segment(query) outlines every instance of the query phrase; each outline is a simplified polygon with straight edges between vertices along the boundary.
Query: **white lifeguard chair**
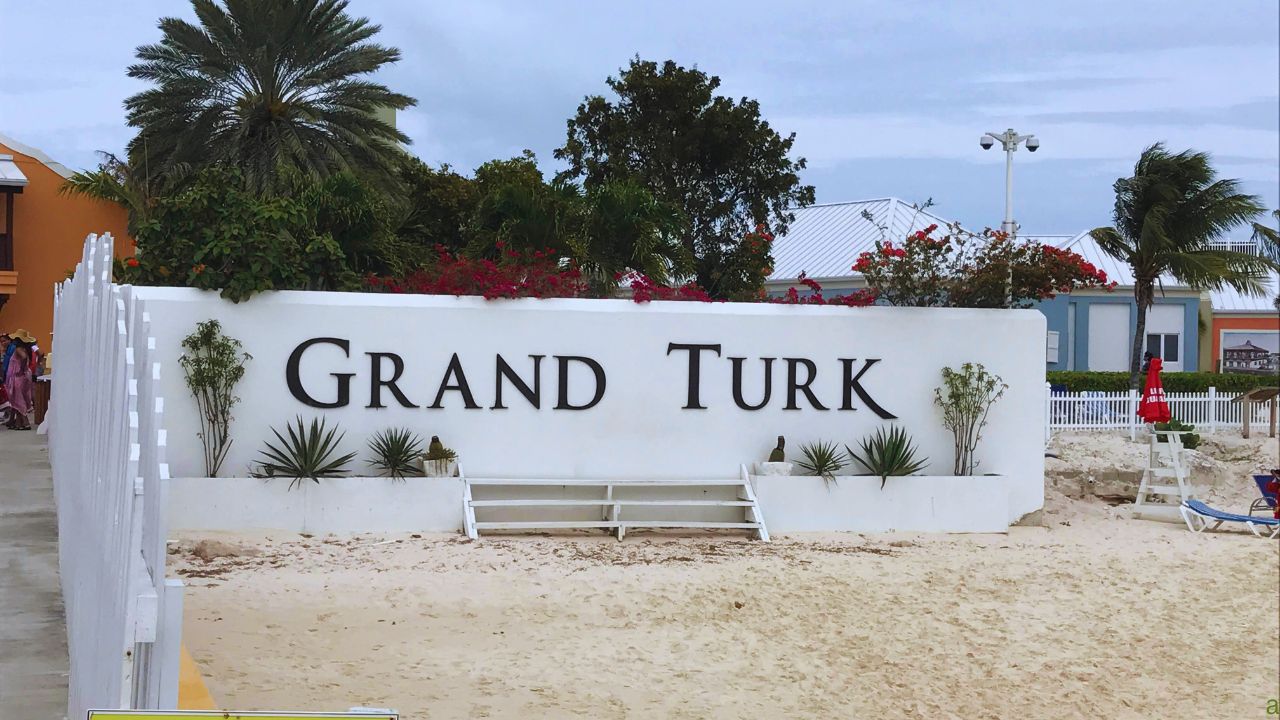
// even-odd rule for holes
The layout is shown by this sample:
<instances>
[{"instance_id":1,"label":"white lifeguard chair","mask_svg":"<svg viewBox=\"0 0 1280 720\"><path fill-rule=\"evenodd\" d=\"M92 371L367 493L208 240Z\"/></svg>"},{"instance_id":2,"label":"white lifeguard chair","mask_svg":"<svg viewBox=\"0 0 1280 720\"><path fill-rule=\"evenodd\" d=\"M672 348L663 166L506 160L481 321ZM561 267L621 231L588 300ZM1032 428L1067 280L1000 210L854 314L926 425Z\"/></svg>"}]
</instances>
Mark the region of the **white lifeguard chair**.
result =
<instances>
[{"instance_id":1,"label":"white lifeguard chair","mask_svg":"<svg viewBox=\"0 0 1280 720\"><path fill-rule=\"evenodd\" d=\"M1150 436L1150 445L1147 466L1144 470L1134 505L1135 515L1157 516L1163 519L1177 520L1178 508L1191 497L1190 470L1181 436L1189 431L1153 430ZM1170 498L1164 502L1155 501L1155 497Z\"/></svg>"}]
</instances>

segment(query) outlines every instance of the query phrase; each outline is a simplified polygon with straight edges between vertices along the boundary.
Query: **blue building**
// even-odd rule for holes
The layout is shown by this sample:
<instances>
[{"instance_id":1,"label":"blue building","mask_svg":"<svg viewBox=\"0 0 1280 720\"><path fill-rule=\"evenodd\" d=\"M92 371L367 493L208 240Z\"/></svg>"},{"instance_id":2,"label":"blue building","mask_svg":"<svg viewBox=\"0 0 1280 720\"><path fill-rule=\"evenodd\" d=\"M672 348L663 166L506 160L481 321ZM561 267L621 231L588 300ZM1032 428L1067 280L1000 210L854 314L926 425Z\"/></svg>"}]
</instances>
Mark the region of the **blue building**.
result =
<instances>
[{"instance_id":1,"label":"blue building","mask_svg":"<svg viewBox=\"0 0 1280 720\"><path fill-rule=\"evenodd\" d=\"M765 282L768 293L779 296L792 287L808 292L798 281L801 274L822 284L825 292L838 293L867 286L864 279L851 268L860 253L873 249L877 239L899 240L934 223L943 229L956 223L895 198L878 199L811 206L794 210L796 219L785 235L778 236L773 243L774 270ZM1037 306L1047 317L1046 370L1128 370L1132 340L1137 321L1137 308L1133 296L1133 278L1128 266L1103 253L1086 231L1076 235L1019 235L1023 238L1071 250L1106 273L1118 285L1113 291L1089 290L1058 296ZM1201 365L1201 324L1208 330L1209 304L1199 291L1193 290L1171 277L1164 277L1147 320L1145 349L1162 358L1168 371L1197 370Z\"/></svg>"}]
</instances>

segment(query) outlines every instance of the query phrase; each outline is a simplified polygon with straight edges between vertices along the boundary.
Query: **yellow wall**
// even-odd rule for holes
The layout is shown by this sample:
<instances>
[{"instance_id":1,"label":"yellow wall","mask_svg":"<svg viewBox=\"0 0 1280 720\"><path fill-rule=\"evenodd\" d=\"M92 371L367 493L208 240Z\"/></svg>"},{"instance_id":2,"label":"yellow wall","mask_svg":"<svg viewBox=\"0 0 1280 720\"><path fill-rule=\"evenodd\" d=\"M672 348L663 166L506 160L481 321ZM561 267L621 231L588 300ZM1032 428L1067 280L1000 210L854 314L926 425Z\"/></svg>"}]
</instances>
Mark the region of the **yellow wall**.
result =
<instances>
[{"instance_id":1,"label":"yellow wall","mask_svg":"<svg viewBox=\"0 0 1280 720\"><path fill-rule=\"evenodd\" d=\"M53 319L53 283L64 279L80 259L84 238L90 233L110 232L116 239L116 254L122 257L132 253L132 241L127 234L127 211L121 206L80 196L63 196L58 191L65 178L39 160L0 143L0 154L10 154L29 182L22 192L14 197L14 268L18 274L18 289L0 309L0 331L8 332L22 327L35 335L42 349L49 351ZM4 202L0 202L0 228L3 227Z\"/></svg>"}]
</instances>

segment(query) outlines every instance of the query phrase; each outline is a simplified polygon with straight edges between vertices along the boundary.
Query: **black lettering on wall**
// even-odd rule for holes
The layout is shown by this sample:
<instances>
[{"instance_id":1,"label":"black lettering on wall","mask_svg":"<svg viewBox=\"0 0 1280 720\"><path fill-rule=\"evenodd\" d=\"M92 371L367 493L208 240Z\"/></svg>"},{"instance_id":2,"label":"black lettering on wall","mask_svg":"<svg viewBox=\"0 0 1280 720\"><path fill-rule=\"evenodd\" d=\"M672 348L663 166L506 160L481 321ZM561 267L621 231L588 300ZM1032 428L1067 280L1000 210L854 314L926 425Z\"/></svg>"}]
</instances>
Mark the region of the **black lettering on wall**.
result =
<instances>
[{"instance_id":1,"label":"black lettering on wall","mask_svg":"<svg viewBox=\"0 0 1280 720\"><path fill-rule=\"evenodd\" d=\"M752 405L743 400L743 364L746 358L740 357L730 357L732 368L732 387L734 400L739 408L752 411L761 409L767 405L771 397L772 364L775 358L760 358L764 363L764 384L763 397L758 404Z\"/></svg>"},{"instance_id":2,"label":"black lettering on wall","mask_svg":"<svg viewBox=\"0 0 1280 720\"><path fill-rule=\"evenodd\" d=\"M434 409L442 408L442 401L445 391L456 391L460 392L466 409L477 409L481 407L475 402L457 353L452 356L433 403L429 408Z\"/></svg>"},{"instance_id":3,"label":"black lettering on wall","mask_svg":"<svg viewBox=\"0 0 1280 720\"><path fill-rule=\"evenodd\" d=\"M897 419L897 416L890 413L877 403L861 385L860 380L872 366L878 363L881 359L866 359L860 371L854 376L853 369L853 364L857 359L842 359L844 386L842 410L854 410L852 403L852 397L855 393L864 404L882 419Z\"/></svg>"},{"instance_id":4,"label":"black lettering on wall","mask_svg":"<svg viewBox=\"0 0 1280 720\"><path fill-rule=\"evenodd\" d=\"M370 377L370 400L368 408L382 408L386 406L381 403L381 391L384 386L388 389L402 407L413 408L419 407L410 402L396 384L403 374L404 368L404 360L396 353L368 352L371 366ZM393 371L391 379L383 380L381 376L383 358L391 358Z\"/></svg>"},{"instance_id":5,"label":"black lettering on wall","mask_svg":"<svg viewBox=\"0 0 1280 720\"><path fill-rule=\"evenodd\" d=\"M785 358L787 365L787 402L783 410L798 410L797 395L803 393L812 407L819 410L826 410L830 409L821 404L814 395L810 387L816 378L817 370L816 365L813 361L802 358ZM798 381L798 369L801 365L806 368L806 379L802 382Z\"/></svg>"},{"instance_id":6,"label":"black lettering on wall","mask_svg":"<svg viewBox=\"0 0 1280 720\"><path fill-rule=\"evenodd\" d=\"M533 360L533 384L532 388L516 373L499 353L496 358L495 400L491 409L506 409L502 397L504 379L509 380L514 388L535 408L540 408L540 362L544 355L529 355Z\"/></svg>"},{"instance_id":7,"label":"black lettering on wall","mask_svg":"<svg viewBox=\"0 0 1280 720\"><path fill-rule=\"evenodd\" d=\"M667 351L668 356L675 350L683 350L689 353L687 397L687 401L683 409L707 409L700 402L700 359L702 351L713 351L719 357L721 353L721 344L695 344L669 343Z\"/></svg>"},{"instance_id":8,"label":"black lettering on wall","mask_svg":"<svg viewBox=\"0 0 1280 720\"><path fill-rule=\"evenodd\" d=\"M325 402L318 400L306 391L301 382L299 367L302 356L307 349L317 344L332 344L343 350L345 356L349 357L349 340L330 337L317 337L305 341L298 345L288 358L286 366L286 377L287 385L292 395L301 402L312 407L321 408L335 408L344 407L349 404L350 394L350 382L355 373L330 373L337 381L337 396L333 402Z\"/></svg>"},{"instance_id":9,"label":"black lettering on wall","mask_svg":"<svg viewBox=\"0 0 1280 720\"><path fill-rule=\"evenodd\" d=\"M603 367L596 361L588 357L576 356L554 356L558 363L558 399L555 409L584 410L594 407L602 400L606 387L606 377ZM588 366L594 374L595 390L592 399L584 405L574 405L569 402L568 395L568 366L571 361L579 362Z\"/></svg>"}]
</instances>

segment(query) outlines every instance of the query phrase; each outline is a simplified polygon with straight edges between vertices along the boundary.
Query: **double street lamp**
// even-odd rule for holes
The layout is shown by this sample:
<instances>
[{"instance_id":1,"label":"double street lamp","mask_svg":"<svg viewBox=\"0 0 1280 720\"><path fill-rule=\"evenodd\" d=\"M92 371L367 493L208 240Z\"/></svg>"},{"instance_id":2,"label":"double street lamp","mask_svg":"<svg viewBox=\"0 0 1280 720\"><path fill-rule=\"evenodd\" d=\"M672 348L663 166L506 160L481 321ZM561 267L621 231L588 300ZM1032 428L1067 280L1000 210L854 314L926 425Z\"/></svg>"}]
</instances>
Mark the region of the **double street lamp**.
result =
<instances>
[{"instance_id":1,"label":"double street lamp","mask_svg":"<svg viewBox=\"0 0 1280 720\"><path fill-rule=\"evenodd\" d=\"M1011 237L1016 236L1017 226L1013 218L1012 203L1013 193L1012 166L1013 154L1020 144L1025 144L1028 151L1035 152L1040 146L1039 140L1033 135L1021 135L1011 128L1002 133L986 133L980 139L980 144L983 149L991 149L998 141L1006 153L1005 214L1001 229Z\"/></svg>"}]
</instances>

